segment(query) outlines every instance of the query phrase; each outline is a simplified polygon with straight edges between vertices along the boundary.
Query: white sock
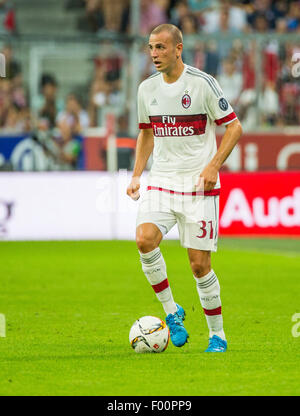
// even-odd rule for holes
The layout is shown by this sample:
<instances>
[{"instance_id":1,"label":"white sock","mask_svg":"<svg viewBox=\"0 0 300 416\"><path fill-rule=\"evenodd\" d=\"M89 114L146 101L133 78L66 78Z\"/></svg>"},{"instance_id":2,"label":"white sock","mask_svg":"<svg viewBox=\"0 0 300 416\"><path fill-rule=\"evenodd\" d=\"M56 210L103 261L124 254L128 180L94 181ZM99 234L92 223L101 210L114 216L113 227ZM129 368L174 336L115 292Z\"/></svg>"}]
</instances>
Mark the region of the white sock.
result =
<instances>
[{"instance_id":1,"label":"white sock","mask_svg":"<svg viewBox=\"0 0 300 416\"><path fill-rule=\"evenodd\" d=\"M177 310L176 302L175 304L172 293L167 277L166 269L166 265L162 255L158 246L157 248L150 252L146 253L140 253L140 259L142 264L142 268L157 297L162 304L166 315L175 313Z\"/></svg>"},{"instance_id":2,"label":"white sock","mask_svg":"<svg viewBox=\"0 0 300 416\"><path fill-rule=\"evenodd\" d=\"M220 287L218 279L216 275L212 269L208 274L200 278L195 277L197 289L202 307L204 311L208 326L209 330L209 337L216 335L225 340L225 334L223 328L223 319L221 311Z\"/></svg>"}]
</instances>

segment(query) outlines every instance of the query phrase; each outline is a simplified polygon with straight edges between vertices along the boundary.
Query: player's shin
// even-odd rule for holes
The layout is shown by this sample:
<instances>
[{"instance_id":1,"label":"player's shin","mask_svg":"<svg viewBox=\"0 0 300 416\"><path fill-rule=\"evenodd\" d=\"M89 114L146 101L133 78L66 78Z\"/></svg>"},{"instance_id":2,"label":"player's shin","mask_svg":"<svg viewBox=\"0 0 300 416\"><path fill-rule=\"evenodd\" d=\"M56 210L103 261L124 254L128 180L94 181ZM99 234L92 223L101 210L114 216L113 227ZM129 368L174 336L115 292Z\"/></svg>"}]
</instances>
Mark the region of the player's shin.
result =
<instances>
[{"instance_id":1,"label":"player's shin","mask_svg":"<svg viewBox=\"0 0 300 416\"><path fill-rule=\"evenodd\" d=\"M150 252L146 253L140 253L140 259L142 264L142 268L157 297L162 304L166 315L175 313L177 310L176 302L175 304L172 293L167 277L166 269L166 265L163 257L160 251L159 247Z\"/></svg>"},{"instance_id":2,"label":"player's shin","mask_svg":"<svg viewBox=\"0 0 300 416\"><path fill-rule=\"evenodd\" d=\"M225 340L225 336L223 328L223 319L221 309L220 287L218 279L216 275L212 269L208 274L200 278L195 277L197 289L202 307L204 311L208 326L209 330L209 335L210 339L214 334Z\"/></svg>"}]
</instances>

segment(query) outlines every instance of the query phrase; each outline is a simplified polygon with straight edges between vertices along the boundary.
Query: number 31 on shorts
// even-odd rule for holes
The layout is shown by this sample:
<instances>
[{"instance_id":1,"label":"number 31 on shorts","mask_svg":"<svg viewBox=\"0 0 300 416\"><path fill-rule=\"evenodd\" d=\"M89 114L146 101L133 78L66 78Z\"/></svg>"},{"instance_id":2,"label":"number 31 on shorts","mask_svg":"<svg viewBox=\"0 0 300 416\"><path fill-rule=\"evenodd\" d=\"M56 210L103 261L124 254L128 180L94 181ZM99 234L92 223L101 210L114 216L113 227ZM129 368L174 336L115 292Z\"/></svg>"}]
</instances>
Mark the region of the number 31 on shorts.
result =
<instances>
[{"instance_id":1,"label":"number 31 on shorts","mask_svg":"<svg viewBox=\"0 0 300 416\"><path fill-rule=\"evenodd\" d=\"M204 238L208 236L209 236L209 239L213 239L214 235L213 222L212 220L208 221L200 220L202 221L198 221L198 222L200 229L199 234L195 236L198 238Z\"/></svg>"}]
</instances>

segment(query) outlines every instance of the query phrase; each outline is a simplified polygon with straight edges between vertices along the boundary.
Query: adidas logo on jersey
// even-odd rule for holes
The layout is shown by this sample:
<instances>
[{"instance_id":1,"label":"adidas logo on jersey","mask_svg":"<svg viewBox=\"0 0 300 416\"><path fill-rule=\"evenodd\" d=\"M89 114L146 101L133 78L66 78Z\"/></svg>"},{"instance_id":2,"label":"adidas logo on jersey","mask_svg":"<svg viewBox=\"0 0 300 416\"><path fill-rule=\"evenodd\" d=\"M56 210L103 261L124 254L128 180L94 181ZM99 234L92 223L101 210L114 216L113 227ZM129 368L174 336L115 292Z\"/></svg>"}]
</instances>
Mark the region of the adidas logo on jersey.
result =
<instances>
[{"instance_id":1,"label":"adidas logo on jersey","mask_svg":"<svg viewBox=\"0 0 300 416\"><path fill-rule=\"evenodd\" d=\"M156 98L154 98L150 105L158 105Z\"/></svg>"}]
</instances>

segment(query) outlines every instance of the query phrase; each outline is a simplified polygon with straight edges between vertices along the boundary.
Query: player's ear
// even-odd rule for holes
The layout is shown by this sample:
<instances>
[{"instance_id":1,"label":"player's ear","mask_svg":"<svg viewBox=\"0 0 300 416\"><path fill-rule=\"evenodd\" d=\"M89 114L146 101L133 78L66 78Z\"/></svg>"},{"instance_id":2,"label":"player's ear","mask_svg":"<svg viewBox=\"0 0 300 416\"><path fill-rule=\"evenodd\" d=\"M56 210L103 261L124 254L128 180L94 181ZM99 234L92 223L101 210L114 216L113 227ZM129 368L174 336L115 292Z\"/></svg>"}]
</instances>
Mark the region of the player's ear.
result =
<instances>
[{"instance_id":1,"label":"player's ear","mask_svg":"<svg viewBox=\"0 0 300 416\"><path fill-rule=\"evenodd\" d=\"M176 45L176 54L177 60L181 55L183 47L183 45L184 44L180 43Z\"/></svg>"}]
</instances>

